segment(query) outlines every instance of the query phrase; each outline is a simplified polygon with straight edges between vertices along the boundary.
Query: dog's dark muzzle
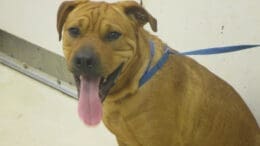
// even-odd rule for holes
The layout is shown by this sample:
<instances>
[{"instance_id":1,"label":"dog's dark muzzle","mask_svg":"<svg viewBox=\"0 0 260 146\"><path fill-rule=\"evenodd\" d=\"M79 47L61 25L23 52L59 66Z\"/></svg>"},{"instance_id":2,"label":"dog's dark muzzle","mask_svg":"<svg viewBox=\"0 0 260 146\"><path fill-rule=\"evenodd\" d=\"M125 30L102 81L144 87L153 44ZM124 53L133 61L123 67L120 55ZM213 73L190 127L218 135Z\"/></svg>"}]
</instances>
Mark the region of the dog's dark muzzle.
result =
<instances>
[{"instance_id":1,"label":"dog's dark muzzle","mask_svg":"<svg viewBox=\"0 0 260 146\"><path fill-rule=\"evenodd\" d=\"M113 72L108 75L103 75L101 65L99 58L91 49L85 48L83 49L82 49L76 53L72 61L72 72L74 75L74 77L78 91L79 93L80 89L80 76L83 76L89 78L100 78L99 89L99 94L102 102L103 101L107 95L109 91L114 85L123 67L123 63L120 64Z\"/></svg>"},{"instance_id":2,"label":"dog's dark muzzle","mask_svg":"<svg viewBox=\"0 0 260 146\"><path fill-rule=\"evenodd\" d=\"M95 77L97 76L101 76L101 72L102 73L100 61L96 53L90 48L82 48L75 54L72 60L72 72L75 74L82 75L82 74Z\"/></svg>"}]
</instances>

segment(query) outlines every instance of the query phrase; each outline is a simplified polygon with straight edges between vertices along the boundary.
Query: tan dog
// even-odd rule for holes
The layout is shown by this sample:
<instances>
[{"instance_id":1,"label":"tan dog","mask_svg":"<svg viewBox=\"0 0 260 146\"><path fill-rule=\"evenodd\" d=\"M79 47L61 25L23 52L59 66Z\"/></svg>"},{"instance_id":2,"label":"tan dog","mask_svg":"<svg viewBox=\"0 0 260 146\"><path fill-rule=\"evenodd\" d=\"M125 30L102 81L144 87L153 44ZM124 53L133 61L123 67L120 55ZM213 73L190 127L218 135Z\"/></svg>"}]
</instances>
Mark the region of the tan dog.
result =
<instances>
[{"instance_id":1,"label":"tan dog","mask_svg":"<svg viewBox=\"0 0 260 146\"><path fill-rule=\"evenodd\" d=\"M74 74L79 94L79 115L87 125L97 125L102 119L109 130L115 134L120 146L260 146L260 131L254 118L246 105L234 89L225 82L189 57L178 54L171 54L165 64L143 86L139 87L139 81L147 69L150 61L152 66L156 65L164 53L165 44L160 39L144 30L143 27L148 22L155 32L157 28L156 21L147 11L134 1L128 1L113 3L82 1L67 1L62 4L59 9L57 23L58 32L63 41L63 47L69 70ZM155 43L155 55L151 58L149 40Z\"/></svg>"}]
</instances>

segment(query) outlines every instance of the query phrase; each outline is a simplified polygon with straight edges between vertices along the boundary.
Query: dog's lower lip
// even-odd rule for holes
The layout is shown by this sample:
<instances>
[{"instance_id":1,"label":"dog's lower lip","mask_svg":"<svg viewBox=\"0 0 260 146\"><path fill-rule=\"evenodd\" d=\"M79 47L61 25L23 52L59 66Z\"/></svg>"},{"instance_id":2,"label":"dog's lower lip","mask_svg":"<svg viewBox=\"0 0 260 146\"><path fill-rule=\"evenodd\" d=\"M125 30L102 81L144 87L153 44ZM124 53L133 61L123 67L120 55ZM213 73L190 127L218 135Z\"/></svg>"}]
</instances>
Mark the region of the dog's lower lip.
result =
<instances>
[{"instance_id":1,"label":"dog's lower lip","mask_svg":"<svg viewBox=\"0 0 260 146\"><path fill-rule=\"evenodd\" d=\"M121 63L111 74L106 77L101 77L100 83L99 86L99 92L102 103L103 102L109 91L114 85L119 75L120 74L123 67L123 63ZM78 95L80 91L80 76L82 75L76 74L74 72L74 79L76 84ZM83 76L85 76L84 74Z\"/></svg>"}]
</instances>

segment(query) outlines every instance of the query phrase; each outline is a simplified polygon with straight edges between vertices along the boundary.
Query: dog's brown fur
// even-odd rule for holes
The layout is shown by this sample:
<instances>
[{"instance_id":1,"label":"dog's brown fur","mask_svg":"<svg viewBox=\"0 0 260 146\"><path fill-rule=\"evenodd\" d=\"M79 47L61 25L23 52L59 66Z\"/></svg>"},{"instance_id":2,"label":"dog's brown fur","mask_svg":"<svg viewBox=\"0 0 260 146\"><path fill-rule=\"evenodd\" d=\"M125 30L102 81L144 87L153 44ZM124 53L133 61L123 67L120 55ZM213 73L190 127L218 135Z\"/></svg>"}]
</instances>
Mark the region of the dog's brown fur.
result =
<instances>
[{"instance_id":1,"label":"dog's brown fur","mask_svg":"<svg viewBox=\"0 0 260 146\"><path fill-rule=\"evenodd\" d=\"M65 2L61 5L58 13L57 26L60 37L62 36L64 53L70 70L72 67L71 61L74 55L82 45L90 44L100 59L103 70L103 75L105 76L113 72L118 65L124 62L124 67L116 83L110 91L103 105L103 122L116 136L120 146L260 146L259 129L255 119L244 102L235 90L224 81L190 58L182 55L175 54L171 55L166 63L145 85L139 88L139 80L144 73L148 64L150 56L149 45L148 41L152 39L156 47L155 56L152 61L153 66L163 54L163 48L165 44L157 37L152 35L143 29L144 24L149 23L153 30L156 31L156 21L148 12L135 2L128 1L109 4L104 2L76 1ZM118 40L112 41L105 41L102 36L110 31L119 31L123 34ZM73 38L68 34L67 29L72 26L79 26L82 32L81 36L77 38Z\"/></svg>"}]
</instances>

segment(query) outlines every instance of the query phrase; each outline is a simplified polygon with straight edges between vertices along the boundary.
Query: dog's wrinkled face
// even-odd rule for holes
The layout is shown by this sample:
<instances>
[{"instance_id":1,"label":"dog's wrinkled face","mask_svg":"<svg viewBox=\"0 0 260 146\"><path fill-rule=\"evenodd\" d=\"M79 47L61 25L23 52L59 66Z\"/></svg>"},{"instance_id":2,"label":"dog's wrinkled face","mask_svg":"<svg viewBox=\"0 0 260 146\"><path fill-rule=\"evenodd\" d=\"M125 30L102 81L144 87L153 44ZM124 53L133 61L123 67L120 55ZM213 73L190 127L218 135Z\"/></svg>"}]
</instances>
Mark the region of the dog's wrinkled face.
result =
<instances>
[{"instance_id":1,"label":"dog's wrinkled face","mask_svg":"<svg viewBox=\"0 0 260 146\"><path fill-rule=\"evenodd\" d=\"M62 33L63 49L69 70L74 74L75 79L78 90L79 100L79 115L87 125L95 125L100 122L102 115L101 101L103 100L121 74L130 70L133 58L137 53L137 38L136 29L143 26L145 23L149 22L154 30L156 30L156 20L150 16L147 12L136 3L131 1L110 4L103 2L75 1L67 1L62 4L59 9L58 16L57 26L60 37Z\"/></svg>"}]
</instances>

